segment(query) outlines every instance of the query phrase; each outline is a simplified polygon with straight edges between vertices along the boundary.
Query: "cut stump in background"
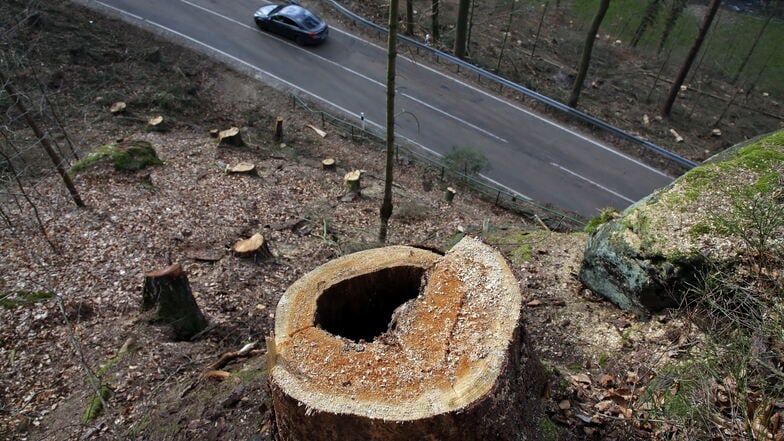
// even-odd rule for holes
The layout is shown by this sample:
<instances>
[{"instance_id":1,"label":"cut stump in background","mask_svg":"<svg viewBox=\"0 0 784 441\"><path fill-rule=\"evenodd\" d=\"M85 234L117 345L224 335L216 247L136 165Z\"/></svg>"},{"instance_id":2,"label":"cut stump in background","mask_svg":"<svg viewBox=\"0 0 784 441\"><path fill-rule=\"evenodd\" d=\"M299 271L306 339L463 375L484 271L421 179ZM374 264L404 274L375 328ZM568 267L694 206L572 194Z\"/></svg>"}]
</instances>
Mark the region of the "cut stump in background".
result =
<instances>
[{"instance_id":1,"label":"cut stump in background","mask_svg":"<svg viewBox=\"0 0 784 441\"><path fill-rule=\"evenodd\" d=\"M199 308L193 295L186 275L182 267L178 262L162 270L146 273L144 279L141 310L148 311L158 306L153 320L170 324L177 340L187 340L206 328L208 322Z\"/></svg>"},{"instance_id":2,"label":"cut stump in background","mask_svg":"<svg viewBox=\"0 0 784 441\"><path fill-rule=\"evenodd\" d=\"M236 242L232 247L232 251L236 257L251 257L263 259L270 259L274 257L271 251L270 251L268 243L262 234L256 232L252 237Z\"/></svg>"},{"instance_id":3,"label":"cut stump in background","mask_svg":"<svg viewBox=\"0 0 784 441\"><path fill-rule=\"evenodd\" d=\"M380 441L439 440L459 441L540 439L539 423L542 416L538 404L545 376L527 344L521 321L522 299L517 282L501 255L476 239L465 238L444 256L427 250L400 245L363 251L338 258L316 269L295 282L282 297L277 307L274 339L268 340L268 350L275 354L269 374L278 439L286 441Z\"/></svg>"},{"instance_id":4,"label":"cut stump in background","mask_svg":"<svg viewBox=\"0 0 784 441\"><path fill-rule=\"evenodd\" d=\"M322 161L322 169L325 170L334 170L336 166L336 161L332 158L327 158L323 160Z\"/></svg>"},{"instance_id":5,"label":"cut stump in background","mask_svg":"<svg viewBox=\"0 0 784 441\"><path fill-rule=\"evenodd\" d=\"M241 147L245 145L244 141L242 139L240 129L237 127L232 127L228 129L223 130L218 133L218 146L226 146L228 145L237 147Z\"/></svg>"}]
</instances>

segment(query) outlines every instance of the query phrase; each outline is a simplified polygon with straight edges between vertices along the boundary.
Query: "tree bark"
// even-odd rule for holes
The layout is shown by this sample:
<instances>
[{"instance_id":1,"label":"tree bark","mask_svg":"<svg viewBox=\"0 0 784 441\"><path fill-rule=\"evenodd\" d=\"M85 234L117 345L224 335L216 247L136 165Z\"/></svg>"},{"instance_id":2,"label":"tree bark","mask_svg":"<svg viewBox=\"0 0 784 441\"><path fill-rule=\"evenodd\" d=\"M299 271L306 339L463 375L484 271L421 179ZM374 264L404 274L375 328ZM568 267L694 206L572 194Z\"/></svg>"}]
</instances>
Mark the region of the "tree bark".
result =
<instances>
[{"instance_id":1,"label":"tree bark","mask_svg":"<svg viewBox=\"0 0 784 441\"><path fill-rule=\"evenodd\" d=\"M380 220L378 239L379 243L386 243L388 224L393 211L392 190L394 166L395 134L395 129L394 125L395 117L394 111L396 66L398 17L398 0L390 0L388 41L387 46L388 55L387 59L386 130L386 158L384 195L379 214Z\"/></svg>"},{"instance_id":2,"label":"tree bark","mask_svg":"<svg viewBox=\"0 0 784 441\"><path fill-rule=\"evenodd\" d=\"M406 0L406 27L405 34L408 36L413 36L415 31L414 18L414 11L413 0Z\"/></svg>"},{"instance_id":3,"label":"tree bark","mask_svg":"<svg viewBox=\"0 0 784 441\"><path fill-rule=\"evenodd\" d=\"M468 19L471 1L472 0L459 0L458 7L454 53L457 58L464 59L466 55L468 27Z\"/></svg>"},{"instance_id":4,"label":"tree bark","mask_svg":"<svg viewBox=\"0 0 784 441\"><path fill-rule=\"evenodd\" d=\"M207 327L207 321L199 308L193 295L186 275L182 267L178 262L164 269L145 274L143 288L141 310L146 311L158 306L155 315L155 320L169 324L173 329L176 340L187 340Z\"/></svg>"},{"instance_id":5,"label":"tree bark","mask_svg":"<svg viewBox=\"0 0 784 441\"><path fill-rule=\"evenodd\" d=\"M48 139L33 119L7 78L0 71L0 81L8 94L14 101L18 111L21 113L28 125L33 131L36 137L50 158L61 177L75 204L81 208L85 206L73 182L65 169L63 160L52 147Z\"/></svg>"},{"instance_id":6,"label":"tree bark","mask_svg":"<svg viewBox=\"0 0 784 441\"><path fill-rule=\"evenodd\" d=\"M698 53L711 25L722 0L712 0L709 6L697 36L687 55L681 68L675 80L672 84L666 100L661 110L661 116L665 117L669 117L673 105L684 81Z\"/></svg>"},{"instance_id":7,"label":"tree bark","mask_svg":"<svg viewBox=\"0 0 784 441\"><path fill-rule=\"evenodd\" d=\"M277 308L274 341L268 341L268 353L275 353L269 375L278 441L395 441L428 440L472 441L484 440L507 441L541 439L539 398L545 384L543 372L526 340L521 318L522 297L516 281L502 256L474 238L465 238L444 256L427 250L404 246L380 248L347 255L323 265L294 283L283 296Z\"/></svg>"},{"instance_id":8,"label":"tree bark","mask_svg":"<svg viewBox=\"0 0 784 441\"><path fill-rule=\"evenodd\" d=\"M440 0L432 0L431 5L431 28L433 43L434 44L439 41L440 36L439 23L439 6Z\"/></svg>"},{"instance_id":9,"label":"tree bark","mask_svg":"<svg viewBox=\"0 0 784 441\"><path fill-rule=\"evenodd\" d=\"M589 30L587 34L581 57L581 62L577 76L573 85L573 89L568 104L571 108L577 106L583 85L590 63L593 46L599 29L609 7L610 0L601 0L600 5Z\"/></svg>"}]
</instances>

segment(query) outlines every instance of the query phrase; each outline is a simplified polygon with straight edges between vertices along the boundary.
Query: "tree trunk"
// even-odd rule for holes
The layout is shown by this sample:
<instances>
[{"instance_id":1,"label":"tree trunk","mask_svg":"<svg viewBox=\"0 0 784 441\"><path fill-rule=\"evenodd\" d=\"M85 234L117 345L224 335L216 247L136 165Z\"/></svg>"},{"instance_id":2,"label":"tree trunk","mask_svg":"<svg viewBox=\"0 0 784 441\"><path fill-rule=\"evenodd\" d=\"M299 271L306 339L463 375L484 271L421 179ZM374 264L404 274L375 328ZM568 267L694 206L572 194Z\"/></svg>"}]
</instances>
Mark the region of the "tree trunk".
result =
<instances>
[{"instance_id":1,"label":"tree trunk","mask_svg":"<svg viewBox=\"0 0 784 441\"><path fill-rule=\"evenodd\" d=\"M660 54L667 42L672 31L687 5L687 0L673 0L673 3L666 21L664 29L658 47L657 54Z\"/></svg>"},{"instance_id":2,"label":"tree trunk","mask_svg":"<svg viewBox=\"0 0 784 441\"><path fill-rule=\"evenodd\" d=\"M746 54L739 67L732 79L731 84L735 85L748 62L755 50L771 20L773 16L773 12L771 11L768 16L766 20L761 28L758 32L752 45Z\"/></svg>"},{"instance_id":3,"label":"tree trunk","mask_svg":"<svg viewBox=\"0 0 784 441\"><path fill-rule=\"evenodd\" d=\"M521 314L522 297L517 282L501 255L476 239L465 238L444 256L427 250L404 246L378 248L347 255L321 266L294 283L283 296L277 308L274 341L268 341L268 353L276 354L269 372L275 423L280 441L388 441L441 440L460 441L541 439L539 397L544 385L544 374L526 341Z\"/></svg>"},{"instance_id":4,"label":"tree trunk","mask_svg":"<svg viewBox=\"0 0 784 441\"><path fill-rule=\"evenodd\" d=\"M577 106L583 85L590 63L593 46L599 29L609 7L610 0L601 0L600 5L589 30L587 34L581 57L581 62L577 76L573 85L573 89L568 104L571 108Z\"/></svg>"},{"instance_id":5,"label":"tree trunk","mask_svg":"<svg viewBox=\"0 0 784 441\"><path fill-rule=\"evenodd\" d=\"M709 6L697 36L685 59L676 79L672 84L667 98L661 110L661 116L665 117L669 117L673 105L684 81L692 65L709 30L722 0L712 0Z\"/></svg>"},{"instance_id":6,"label":"tree trunk","mask_svg":"<svg viewBox=\"0 0 784 441\"><path fill-rule=\"evenodd\" d=\"M390 0L389 27L387 50L388 50L387 64L386 127L386 156L385 181L383 201L380 210L380 221L378 239L379 243L386 243L388 223L393 211L392 191L394 164L395 136L395 129L394 125L395 117L395 81L396 71L398 8L398 0Z\"/></svg>"},{"instance_id":7,"label":"tree trunk","mask_svg":"<svg viewBox=\"0 0 784 441\"><path fill-rule=\"evenodd\" d=\"M73 182L65 169L63 160L52 147L48 139L36 123L24 105L9 81L1 71L0 73L0 81L8 94L14 101L17 109L22 115L49 157L60 175L75 204L81 208L85 206Z\"/></svg>"},{"instance_id":8,"label":"tree trunk","mask_svg":"<svg viewBox=\"0 0 784 441\"><path fill-rule=\"evenodd\" d=\"M433 43L434 44L439 41L440 36L439 23L439 4L440 0L432 0L431 5L431 28Z\"/></svg>"},{"instance_id":9,"label":"tree trunk","mask_svg":"<svg viewBox=\"0 0 784 441\"><path fill-rule=\"evenodd\" d=\"M413 0L406 0L406 27L405 34L408 36L413 36L415 31L414 16L414 11Z\"/></svg>"},{"instance_id":10,"label":"tree trunk","mask_svg":"<svg viewBox=\"0 0 784 441\"><path fill-rule=\"evenodd\" d=\"M637 46L645 31L656 19L661 9L662 4L661 0L650 0L646 8L643 16L631 40L630 45L632 48Z\"/></svg>"},{"instance_id":11,"label":"tree trunk","mask_svg":"<svg viewBox=\"0 0 784 441\"><path fill-rule=\"evenodd\" d=\"M145 274L143 288L141 309L145 311L157 307L154 320L165 322L171 326L177 340L188 340L207 326L207 321L198 306L193 295L186 275L181 265L176 263L164 269Z\"/></svg>"},{"instance_id":12,"label":"tree trunk","mask_svg":"<svg viewBox=\"0 0 784 441\"><path fill-rule=\"evenodd\" d=\"M471 0L459 0L458 7L454 53L457 58L464 59L466 55L466 50L468 27L468 19Z\"/></svg>"}]
</instances>

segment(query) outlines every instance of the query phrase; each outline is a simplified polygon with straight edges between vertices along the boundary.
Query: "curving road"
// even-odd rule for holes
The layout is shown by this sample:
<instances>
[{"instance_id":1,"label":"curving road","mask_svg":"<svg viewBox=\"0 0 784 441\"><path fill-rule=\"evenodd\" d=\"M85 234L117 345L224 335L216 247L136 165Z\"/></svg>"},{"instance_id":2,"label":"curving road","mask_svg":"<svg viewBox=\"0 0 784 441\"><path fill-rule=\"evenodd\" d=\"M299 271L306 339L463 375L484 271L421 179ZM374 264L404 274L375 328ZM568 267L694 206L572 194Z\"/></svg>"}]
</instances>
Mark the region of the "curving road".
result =
<instances>
[{"instance_id":1,"label":"curving road","mask_svg":"<svg viewBox=\"0 0 784 441\"><path fill-rule=\"evenodd\" d=\"M482 150L492 166L483 176L523 197L552 204L587 217L595 216L601 208L612 206L621 209L672 181L667 175L578 133L543 118L509 101L494 96L403 56L398 57L396 107L398 136L423 149L444 155L454 146L469 146ZM72 0L153 31L254 74L260 79L280 89L307 94L325 106L349 115L365 114L366 123L382 131L385 118L385 49L332 26L328 42L320 46L304 48L257 29L251 16L266 1L250 0Z\"/></svg>"}]
</instances>

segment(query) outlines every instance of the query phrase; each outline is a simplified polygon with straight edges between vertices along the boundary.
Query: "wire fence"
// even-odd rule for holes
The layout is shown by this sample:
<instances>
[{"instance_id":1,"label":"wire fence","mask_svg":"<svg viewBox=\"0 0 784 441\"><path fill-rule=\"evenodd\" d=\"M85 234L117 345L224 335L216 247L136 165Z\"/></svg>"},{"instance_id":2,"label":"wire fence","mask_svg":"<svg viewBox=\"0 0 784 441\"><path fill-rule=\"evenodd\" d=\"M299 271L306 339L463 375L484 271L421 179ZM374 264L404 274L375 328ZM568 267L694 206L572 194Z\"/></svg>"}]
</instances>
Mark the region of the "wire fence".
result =
<instances>
[{"instance_id":1,"label":"wire fence","mask_svg":"<svg viewBox=\"0 0 784 441\"><path fill-rule=\"evenodd\" d=\"M471 191L495 205L512 211L532 220L543 223L547 228L557 231L568 231L581 230L586 224L586 220L578 215L563 212L557 209L522 197L514 193L479 179L475 176L454 169L438 159L411 148L395 143L395 157L398 162L408 162L415 163L428 169L437 174L441 181L448 182L451 186L463 188ZM295 110L300 109L309 113L313 118L320 119L323 127L330 126L342 132L354 141L371 144L381 149L386 149L386 141L385 137L328 112L313 108L300 97L292 94L292 106Z\"/></svg>"}]
</instances>

